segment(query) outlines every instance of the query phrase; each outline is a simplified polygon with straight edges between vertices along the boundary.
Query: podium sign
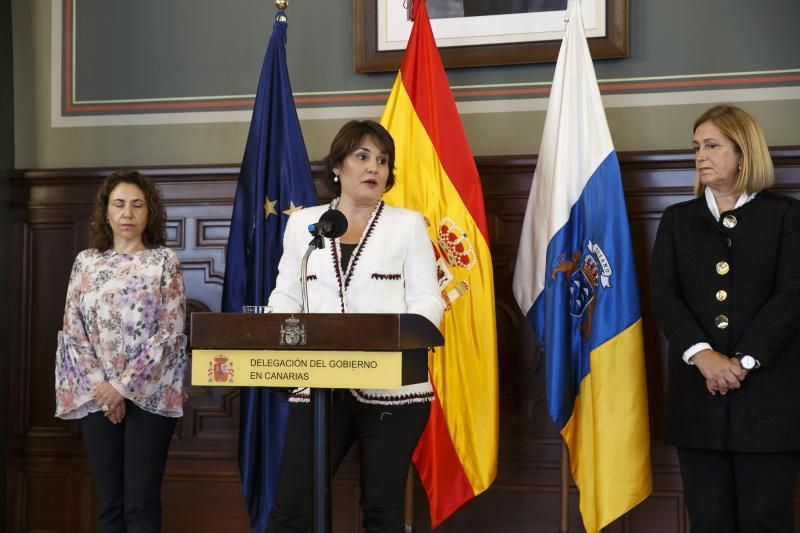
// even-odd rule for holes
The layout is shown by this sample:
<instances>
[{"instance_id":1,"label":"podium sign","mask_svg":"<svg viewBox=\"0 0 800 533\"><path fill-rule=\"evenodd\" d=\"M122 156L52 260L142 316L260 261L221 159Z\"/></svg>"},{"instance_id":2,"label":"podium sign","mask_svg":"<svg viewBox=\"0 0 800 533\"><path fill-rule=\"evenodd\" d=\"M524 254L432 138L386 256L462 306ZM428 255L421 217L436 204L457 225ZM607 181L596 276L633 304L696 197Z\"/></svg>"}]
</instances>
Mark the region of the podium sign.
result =
<instances>
[{"instance_id":1,"label":"podium sign","mask_svg":"<svg viewBox=\"0 0 800 533\"><path fill-rule=\"evenodd\" d=\"M360 351L265 350L196 350L192 351L192 386L312 387L317 388L363 388L396 389L402 387L402 352Z\"/></svg>"},{"instance_id":2,"label":"podium sign","mask_svg":"<svg viewBox=\"0 0 800 533\"><path fill-rule=\"evenodd\" d=\"M427 348L442 345L443 339L438 329L422 316L407 314L290 314L206 313L196 312L191 315L191 381L193 386L240 386L393 389L427 380Z\"/></svg>"}]
</instances>

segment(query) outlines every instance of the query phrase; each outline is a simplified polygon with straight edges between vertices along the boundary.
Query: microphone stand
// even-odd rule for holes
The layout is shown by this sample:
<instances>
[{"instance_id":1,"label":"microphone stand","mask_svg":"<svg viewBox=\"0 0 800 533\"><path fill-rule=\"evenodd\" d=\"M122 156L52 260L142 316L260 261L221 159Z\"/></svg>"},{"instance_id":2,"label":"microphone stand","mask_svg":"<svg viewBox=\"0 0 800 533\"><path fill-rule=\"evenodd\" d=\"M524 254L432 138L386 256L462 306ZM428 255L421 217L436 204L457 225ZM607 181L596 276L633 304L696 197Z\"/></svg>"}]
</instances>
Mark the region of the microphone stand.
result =
<instances>
[{"instance_id":1,"label":"microphone stand","mask_svg":"<svg viewBox=\"0 0 800 533\"><path fill-rule=\"evenodd\" d=\"M307 264L310 254L315 250L324 248L323 235L316 235L311 240L301 262L300 282L303 305L303 313L309 313L307 282Z\"/></svg>"},{"instance_id":2,"label":"microphone stand","mask_svg":"<svg viewBox=\"0 0 800 533\"><path fill-rule=\"evenodd\" d=\"M331 471L330 448L330 410L331 402L330 389L322 388L311 388L312 416L312 436L313 440L312 463L312 483L313 487L312 510L312 532L317 533L331 533ZM301 263L301 288L303 303L303 313L309 313L307 278L307 263L310 255L314 250L324 248L323 235L316 235L310 242Z\"/></svg>"}]
</instances>

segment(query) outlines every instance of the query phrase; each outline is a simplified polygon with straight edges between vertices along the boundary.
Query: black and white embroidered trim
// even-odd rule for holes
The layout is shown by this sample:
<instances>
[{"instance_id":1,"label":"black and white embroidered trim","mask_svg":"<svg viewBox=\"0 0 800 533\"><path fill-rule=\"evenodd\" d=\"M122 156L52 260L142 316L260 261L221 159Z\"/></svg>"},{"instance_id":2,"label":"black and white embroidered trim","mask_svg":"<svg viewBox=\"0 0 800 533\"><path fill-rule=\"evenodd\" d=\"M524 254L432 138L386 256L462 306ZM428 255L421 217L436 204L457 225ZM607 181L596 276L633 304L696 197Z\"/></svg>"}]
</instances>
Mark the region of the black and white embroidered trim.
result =
<instances>
[{"instance_id":1,"label":"black and white embroidered trim","mask_svg":"<svg viewBox=\"0 0 800 533\"><path fill-rule=\"evenodd\" d=\"M306 387L302 388L299 388L292 390L289 396L289 403L310 403L310 389Z\"/></svg>"},{"instance_id":2,"label":"black and white embroidered trim","mask_svg":"<svg viewBox=\"0 0 800 533\"><path fill-rule=\"evenodd\" d=\"M357 263L364 248L383 210L384 202L380 200L373 212L370 219L357 247L354 251L344 274L342 272L339 256L339 250L340 244L339 239L334 239L330 248L339 287L339 291L340 309L342 313L346 313L345 298L345 293L348 287ZM338 197L330 203L330 209L335 209L338 205Z\"/></svg>"},{"instance_id":3,"label":"black and white embroidered trim","mask_svg":"<svg viewBox=\"0 0 800 533\"><path fill-rule=\"evenodd\" d=\"M334 242L330 247L331 251L332 259L334 266L335 273L336 273L339 290L338 292L339 296L340 306L341 313L345 313L343 287L342 276L338 252L338 243Z\"/></svg>"},{"instance_id":4,"label":"black and white embroidered trim","mask_svg":"<svg viewBox=\"0 0 800 533\"><path fill-rule=\"evenodd\" d=\"M350 391L359 402L370 404L389 405L402 405L416 403L428 403L432 402L434 398L434 394L432 390L424 391L418 391L391 395L373 394L366 393L366 391L358 389L350 389Z\"/></svg>"},{"instance_id":5,"label":"black and white embroidered trim","mask_svg":"<svg viewBox=\"0 0 800 533\"><path fill-rule=\"evenodd\" d=\"M346 291L348 287L354 271L361 254L368 241L379 218L382 213L384 205L384 202L381 200L378 205L375 213L370 222L357 248L352 257L348 266L347 273L344 282L344 290Z\"/></svg>"},{"instance_id":6,"label":"black and white embroidered trim","mask_svg":"<svg viewBox=\"0 0 800 533\"><path fill-rule=\"evenodd\" d=\"M373 273L371 277L376 280L400 280L401 278L401 274L389 274Z\"/></svg>"},{"instance_id":7,"label":"black and white embroidered trim","mask_svg":"<svg viewBox=\"0 0 800 533\"><path fill-rule=\"evenodd\" d=\"M403 391L406 387L393 392L393 394L382 394L384 393L370 394L368 390L349 389L354 398L358 401L362 403L377 405L403 405L425 403L431 403L434 399L434 394L429 385L421 391L419 386L411 386L414 390ZM307 388L293 390L289 398L289 403L310 403L310 390Z\"/></svg>"}]
</instances>

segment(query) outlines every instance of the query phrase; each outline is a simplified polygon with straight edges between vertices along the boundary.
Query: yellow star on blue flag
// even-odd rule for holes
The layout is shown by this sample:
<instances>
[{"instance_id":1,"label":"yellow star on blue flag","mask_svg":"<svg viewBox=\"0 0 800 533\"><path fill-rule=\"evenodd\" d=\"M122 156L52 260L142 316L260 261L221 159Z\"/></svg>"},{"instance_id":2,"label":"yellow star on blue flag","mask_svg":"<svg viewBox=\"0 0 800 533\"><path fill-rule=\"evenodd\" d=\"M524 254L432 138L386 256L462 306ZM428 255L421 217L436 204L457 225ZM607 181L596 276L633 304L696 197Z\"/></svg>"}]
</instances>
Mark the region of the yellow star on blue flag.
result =
<instances>
[{"instance_id":1,"label":"yellow star on blue flag","mask_svg":"<svg viewBox=\"0 0 800 533\"><path fill-rule=\"evenodd\" d=\"M275 209L275 205L277 202L277 200L271 201L267 195L265 198L265 202L263 207L265 212L265 218L268 218L269 215L277 215L277 211Z\"/></svg>"},{"instance_id":2,"label":"yellow star on blue flag","mask_svg":"<svg viewBox=\"0 0 800 533\"><path fill-rule=\"evenodd\" d=\"M295 205L293 201L290 201L290 208L282 212L288 216L290 216L295 212L300 210L304 208L303 207L302 205L298 206Z\"/></svg>"}]
</instances>

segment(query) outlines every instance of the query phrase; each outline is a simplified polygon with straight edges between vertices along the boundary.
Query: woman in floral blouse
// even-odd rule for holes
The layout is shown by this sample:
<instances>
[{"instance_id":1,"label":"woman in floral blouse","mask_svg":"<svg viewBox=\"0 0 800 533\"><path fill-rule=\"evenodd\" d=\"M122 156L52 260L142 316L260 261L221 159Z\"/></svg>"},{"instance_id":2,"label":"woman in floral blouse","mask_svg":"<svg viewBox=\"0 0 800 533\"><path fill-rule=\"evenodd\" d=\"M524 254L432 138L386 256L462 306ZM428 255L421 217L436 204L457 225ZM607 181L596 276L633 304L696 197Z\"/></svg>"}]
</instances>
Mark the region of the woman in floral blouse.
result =
<instances>
[{"instance_id":1,"label":"woman in floral blouse","mask_svg":"<svg viewBox=\"0 0 800 533\"><path fill-rule=\"evenodd\" d=\"M95 247L79 253L73 266L68 289L62 330L59 334L55 369L56 417L79 420L99 500L98 522L102 532L159 531L161 518L161 484L168 450L177 418L182 416L183 386L186 363L184 326L185 303L180 262L174 252L164 246L166 214L157 185L137 172L116 172L107 178L98 191L91 223Z\"/></svg>"}]
</instances>

